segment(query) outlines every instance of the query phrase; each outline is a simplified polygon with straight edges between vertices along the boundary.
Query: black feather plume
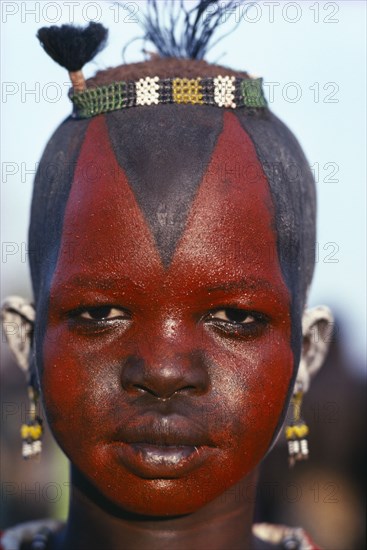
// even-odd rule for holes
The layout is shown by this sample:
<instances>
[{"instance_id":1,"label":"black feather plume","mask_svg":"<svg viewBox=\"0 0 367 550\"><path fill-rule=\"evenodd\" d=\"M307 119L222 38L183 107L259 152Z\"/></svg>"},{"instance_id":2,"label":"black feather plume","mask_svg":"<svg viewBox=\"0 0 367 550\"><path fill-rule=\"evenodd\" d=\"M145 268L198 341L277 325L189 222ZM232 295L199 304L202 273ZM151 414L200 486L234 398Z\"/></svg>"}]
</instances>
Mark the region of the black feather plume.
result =
<instances>
[{"instance_id":1,"label":"black feather plume","mask_svg":"<svg viewBox=\"0 0 367 550\"><path fill-rule=\"evenodd\" d=\"M221 23L225 22L233 12L234 7L238 7L242 0L198 0L195 6L188 9L184 0L147 0L147 11L142 21L145 32L144 39L153 43L161 57L169 57L199 59L203 59L209 49L232 31L226 33L212 42L213 37ZM238 20L234 27L238 25Z\"/></svg>"},{"instance_id":2,"label":"black feather plume","mask_svg":"<svg viewBox=\"0 0 367 550\"><path fill-rule=\"evenodd\" d=\"M68 25L46 27L39 29L37 36L46 52L51 58L70 72L79 71L84 65L95 57L105 46L108 34L108 30L102 25L91 21L88 26L84 28L76 26Z\"/></svg>"}]
</instances>

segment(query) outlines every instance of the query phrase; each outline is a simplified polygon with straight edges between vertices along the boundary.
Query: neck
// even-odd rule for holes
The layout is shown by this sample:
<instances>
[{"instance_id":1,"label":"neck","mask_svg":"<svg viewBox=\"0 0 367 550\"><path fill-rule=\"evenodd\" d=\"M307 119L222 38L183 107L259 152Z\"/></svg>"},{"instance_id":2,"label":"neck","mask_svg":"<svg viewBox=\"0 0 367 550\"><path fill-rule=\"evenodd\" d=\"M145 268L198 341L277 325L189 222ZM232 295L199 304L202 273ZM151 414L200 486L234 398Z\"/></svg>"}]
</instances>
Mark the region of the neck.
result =
<instances>
[{"instance_id":1,"label":"neck","mask_svg":"<svg viewBox=\"0 0 367 550\"><path fill-rule=\"evenodd\" d=\"M253 472L216 499L195 512L184 516L159 518L155 517L143 517L113 509L100 495L96 498L95 491L77 472L73 471L70 510L68 521L65 528L55 540L55 550L70 548L77 550L84 548L91 550L102 548L108 550L118 548L122 550L138 548L142 550L165 549L176 550L188 547L195 548L210 548L214 550L241 550L253 548L251 528L256 489L257 471Z\"/></svg>"}]
</instances>

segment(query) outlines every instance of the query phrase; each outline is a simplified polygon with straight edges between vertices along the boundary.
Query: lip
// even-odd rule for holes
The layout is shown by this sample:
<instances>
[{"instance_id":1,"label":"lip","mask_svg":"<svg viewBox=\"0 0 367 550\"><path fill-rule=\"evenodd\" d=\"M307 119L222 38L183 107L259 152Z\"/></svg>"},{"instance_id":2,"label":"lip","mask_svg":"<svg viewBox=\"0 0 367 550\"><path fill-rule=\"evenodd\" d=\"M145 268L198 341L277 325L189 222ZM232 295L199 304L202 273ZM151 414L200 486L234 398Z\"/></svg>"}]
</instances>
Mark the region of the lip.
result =
<instances>
[{"instance_id":1,"label":"lip","mask_svg":"<svg viewBox=\"0 0 367 550\"><path fill-rule=\"evenodd\" d=\"M113 438L112 444L118 460L129 470L139 476L147 479L160 478L177 478L200 466L214 451L216 446L198 421L190 420L182 415L174 414L162 416L150 413L143 415L134 415L139 421L133 423L129 422L117 429Z\"/></svg>"},{"instance_id":2,"label":"lip","mask_svg":"<svg viewBox=\"0 0 367 550\"><path fill-rule=\"evenodd\" d=\"M126 443L121 441L113 444L119 461L134 474L146 479L152 479L161 478L172 479L180 477L199 467L209 456L213 452L213 448L207 446L177 445L158 445L144 442L134 443Z\"/></svg>"},{"instance_id":3,"label":"lip","mask_svg":"<svg viewBox=\"0 0 367 550\"><path fill-rule=\"evenodd\" d=\"M140 415L138 411L130 416L136 420L133 423L129 422L117 428L112 437L113 440L131 444L138 443L143 443L160 446L189 446L193 447L204 446L215 446L214 442L198 420L194 419L190 420L184 416L176 414L166 415L161 415L149 413Z\"/></svg>"}]
</instances>

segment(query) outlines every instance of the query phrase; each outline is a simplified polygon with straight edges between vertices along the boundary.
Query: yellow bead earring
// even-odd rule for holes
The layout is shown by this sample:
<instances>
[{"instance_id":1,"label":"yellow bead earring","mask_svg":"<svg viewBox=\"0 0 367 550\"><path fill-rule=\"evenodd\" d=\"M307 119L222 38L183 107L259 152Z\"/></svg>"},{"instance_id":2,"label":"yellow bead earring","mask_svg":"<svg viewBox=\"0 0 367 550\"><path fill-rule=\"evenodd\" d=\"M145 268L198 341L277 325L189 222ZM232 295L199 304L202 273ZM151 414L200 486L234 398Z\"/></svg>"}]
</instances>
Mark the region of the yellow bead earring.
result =
<instances>
[{"instance_id":1,"label":"yellow bead earring","mask_svg":"<svg viewBox=\"0 0 367 550\"><path fill-rule=\"evenodd\" d=\"M22 446L22 455L24 459L34 458L40 455L42 448L42 439L43 433L42 420L37 414L37 408L38 394L31 384L28 387L28 394L30 403L29 416L29 420L21 426L21 435L23 443Z\"/></svg>"},{"instance_id":2,"label":"yellow bead earring","mask_svg":"<svg viewBox=\"0 0 367 550\"><path fill-rule=\"evenodd\" d=\"M306 460L309 454L307 437L309 433L309 429L305 422L301 419L301 410L303 395L302 385L297 383L291 400L292 412L292 419L289 425L286 426L285 431L285 435L288 442L289 466L293 467L297 461Z\"/></svg>"}]
</instances>

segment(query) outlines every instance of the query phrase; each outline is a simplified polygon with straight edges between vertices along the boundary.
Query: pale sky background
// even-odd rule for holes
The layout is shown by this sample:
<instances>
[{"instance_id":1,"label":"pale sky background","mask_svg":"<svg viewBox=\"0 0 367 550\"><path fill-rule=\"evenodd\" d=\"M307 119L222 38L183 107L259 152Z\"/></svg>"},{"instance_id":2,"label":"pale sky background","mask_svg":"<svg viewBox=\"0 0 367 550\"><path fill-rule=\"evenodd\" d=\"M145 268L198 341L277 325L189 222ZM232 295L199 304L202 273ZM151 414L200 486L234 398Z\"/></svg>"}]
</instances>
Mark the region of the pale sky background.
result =
<instances>
[{"instance_id":1,"label":"pale sky background","mask_svg":"<svg viewBox=\"0 0 367 550\"><path fill-rule=\"evenodd\" d=\"M297 135L316 174L319 206L318 237L319 256L309 305L328 303L342 323L344 344L351 361L362 366L366 341L365 252L366 171L365 166L366 137L365 88L366 5L364 1L314 2L261 1L248 8L247 15L239 5L229 22L241 16L243 21L239 28L211 51L207 59L214 62L225 52L219 62L264 78L266 94L272 109ZM110 29L108 46L84 71L90 77L96 70L119 64L123 45L140 32L138 24L128 19L138 19L146 1L122 2L120 9L116 2L62 1L57 2L1 1L1 68L2 90L1 116L2 206L2 299L9 294L31 295L26 249L30 200L35 166L53 130L72 110L67 96L68 74L44 53L35 36L39 27L71 22L83 24L91 20L100 21ZM142 42L131 44L127 54L127 62L143 60ZM126 4L135 11L135 15L129 15Z\"/></svg>"}]
</instances>

